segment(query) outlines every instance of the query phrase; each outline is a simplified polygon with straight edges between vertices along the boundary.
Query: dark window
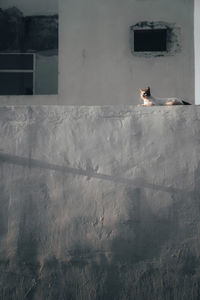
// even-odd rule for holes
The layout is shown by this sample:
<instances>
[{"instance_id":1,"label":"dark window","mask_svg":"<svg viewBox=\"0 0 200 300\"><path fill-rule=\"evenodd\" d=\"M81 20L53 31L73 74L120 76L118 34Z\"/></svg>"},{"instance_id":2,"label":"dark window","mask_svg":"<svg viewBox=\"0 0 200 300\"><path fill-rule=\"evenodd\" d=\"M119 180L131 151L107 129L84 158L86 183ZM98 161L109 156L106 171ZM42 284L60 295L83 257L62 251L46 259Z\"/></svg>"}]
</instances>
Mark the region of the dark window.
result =
<instances>
[{"instance_id":1,"label":"dark window","mask_svg":"<svg viewBox=\"0 0 200 300\"><path fill-rule=\"evenodd\" d=\"M0 70L17 70L15 69L28 70L33 69L33 55L31 54L1 54L0 57Z\"/></svg>"},{"instance_id":2,"label":"dark window","mask_svg":"<svg viewBox=\"0 0 200 300\"><path fill-rule=\"evenodd\" d=\"M167 29L145 29L147 30L141 29L143 30L134 30L134 51L137 52L141 52L162 51L166 51L167 49Z\"/></svg>"},{"instance_id":3,"label":"dark window","mask_svg":"<svg viewBox=\"0 0 200 300\"><path fill-rule=\"evenodd\" d=\"M33 73L19 73L15 72L17 73L0 73L0 83L1 81L0 88L0 95L32 95L33 93Z\"/></svg>"},{"instance_id":4,"label":"dark window","mask_svg":"<svg viewBox=\"0 0 200 300\"><path fill-rule=\"evenodd\" d=\"M34 54L10 53L0 53L0 95L30 95L34 94Z\"/></svg>"}]
</instances>

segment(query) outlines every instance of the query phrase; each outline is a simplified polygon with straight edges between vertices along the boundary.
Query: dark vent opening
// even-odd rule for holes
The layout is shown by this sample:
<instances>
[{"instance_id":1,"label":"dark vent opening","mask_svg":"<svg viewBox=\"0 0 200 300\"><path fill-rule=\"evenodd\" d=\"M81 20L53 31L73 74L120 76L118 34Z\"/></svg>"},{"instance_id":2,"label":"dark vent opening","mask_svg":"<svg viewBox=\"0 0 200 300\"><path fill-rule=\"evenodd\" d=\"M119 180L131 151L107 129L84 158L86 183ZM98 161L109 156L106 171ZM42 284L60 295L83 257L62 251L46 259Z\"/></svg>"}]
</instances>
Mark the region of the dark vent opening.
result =
<instances>
[{"instance_id":1,"label":"dark vent opening","mask_svg":"<svg viewBox=\"0 0 200 300\"><path fill-rule=\"evenodd\" d=\"M161 52L163 51L167 51L167 29L148 29L144 30L134 30L134 51L137 52L148 52L157 51Z\"/></svg>"}]
</instances>

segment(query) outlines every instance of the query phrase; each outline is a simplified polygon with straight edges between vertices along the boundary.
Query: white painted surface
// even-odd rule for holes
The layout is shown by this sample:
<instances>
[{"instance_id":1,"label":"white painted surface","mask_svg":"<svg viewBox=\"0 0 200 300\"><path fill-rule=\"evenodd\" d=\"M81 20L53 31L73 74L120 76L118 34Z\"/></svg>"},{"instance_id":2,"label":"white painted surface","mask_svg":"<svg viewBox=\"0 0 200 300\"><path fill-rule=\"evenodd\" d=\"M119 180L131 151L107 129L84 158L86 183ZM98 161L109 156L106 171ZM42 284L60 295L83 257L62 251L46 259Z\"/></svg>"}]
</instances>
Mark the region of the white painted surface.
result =
<instances>
[{"instance_id":1,"label":"white painted surface","mask_svg":"<svg viewBox=\"0 0 200 300\"><path fill-rule=\"evenodd\" d=\"M200 133L200 107L153 107L145 108L121 105L101 107L49 106L0 107L0 114L0 229L1 290L2 300L13 299L17 300L30 299L116 300L155 300L160 299L197 300L199 291L199 247L200 243L199 228L200 170L200 144L198 140ZM27 293L27 287L31 287L36 282L31 291L35 292L24 298Z\"/></svg>"},{"instance_id":2,"label":"white painted surface","mask_svg":"<svg viewBox=\"0 0 200 300\"><path fill-rule=\"evenodd\" d=\"M200 80L200 17L199 19L200 13L200 2L199 0L195 0L194 20L194 27L195 45L195 102L196 104L200 104L199 90Z\"/></svg>"},{"instance_id":3,"label":"white painted surface","mask_svg":"<svg viewBox=\"0 0 200 300\"><path fill-rule=\"evenodd\" d=\"M51 105L58 105L59 103L59 99L58 95L22 95L19 96L0 96L0 106L13 105L42 105L48 103Z\"/></svg>"},{"instance_id":4,"label":"white painted surface","mask_svg":"<svg viewBox=\"0 0 200 300\"><path fill-rule=\"evenodd\" d=\"M87 104L91 105L114 104L126 103L127 104L136 104L139 102L138 89L148 85L152 86L152 93L158 97L180 97L190 101L194 101L194 74L193 19L193 1L171 0L164 0L156 1L152 0L146 1L126 0L128 1L114 0L107 1L91 0L60 0L60 77L59 79L60 87L59 91L62 103L71 104ZM135 57L131 54L129 42L129 26L141 21L161 21L173 23L181 27L182 37L182 51L174 56L155 58L145 58Z\"/></svg>"}]
</instances>

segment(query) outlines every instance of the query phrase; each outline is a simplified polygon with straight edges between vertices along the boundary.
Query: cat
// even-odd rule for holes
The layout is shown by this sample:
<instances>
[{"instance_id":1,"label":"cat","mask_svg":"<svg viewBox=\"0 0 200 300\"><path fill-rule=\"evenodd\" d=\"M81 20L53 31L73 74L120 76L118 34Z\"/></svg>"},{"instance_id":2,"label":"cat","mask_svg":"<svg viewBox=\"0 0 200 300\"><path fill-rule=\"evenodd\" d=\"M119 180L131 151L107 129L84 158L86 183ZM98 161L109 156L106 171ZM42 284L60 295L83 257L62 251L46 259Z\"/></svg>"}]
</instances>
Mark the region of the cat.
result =
<instances>
[{"instance_id":1,"label":"cat","mask_svg":"<svg viewBox=\"0 0 200 300\"><path fill-rule=\"evenodd\" d=\"M144 103L140 105L145 106L150 106L159 105L157 106L164 105L168 106L177 105L191 105L191 104L187 102L177 98L156 98L152 96L150 91L150 87L145 88L147 89L143 89L145 90L140 89L140 97L144 102Z\"/></svg>"}]
</instances>

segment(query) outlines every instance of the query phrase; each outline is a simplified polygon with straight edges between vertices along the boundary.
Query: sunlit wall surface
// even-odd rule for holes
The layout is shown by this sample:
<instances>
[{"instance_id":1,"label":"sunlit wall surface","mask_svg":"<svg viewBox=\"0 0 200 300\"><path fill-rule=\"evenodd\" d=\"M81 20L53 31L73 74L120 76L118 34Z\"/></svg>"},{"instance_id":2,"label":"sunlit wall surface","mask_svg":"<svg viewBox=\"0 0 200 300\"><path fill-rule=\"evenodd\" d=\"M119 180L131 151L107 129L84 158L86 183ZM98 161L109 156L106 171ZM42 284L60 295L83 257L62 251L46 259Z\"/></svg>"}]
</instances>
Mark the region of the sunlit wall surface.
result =
<instances>
[{"instance_id":1,"label":"sunlit wall surface","mask_svg":"<svg viewBox=\"0 0 200 300\"><path fill-rule=\"evenodd\" d=\"M196 104L200 104L199 90L200 86L200 33L200 17L199 19L200 13L200 2L199 0L195 0L194 20L194 25L195 47L195 102Z\"/></svg>"}]
</instances>

